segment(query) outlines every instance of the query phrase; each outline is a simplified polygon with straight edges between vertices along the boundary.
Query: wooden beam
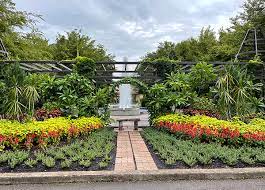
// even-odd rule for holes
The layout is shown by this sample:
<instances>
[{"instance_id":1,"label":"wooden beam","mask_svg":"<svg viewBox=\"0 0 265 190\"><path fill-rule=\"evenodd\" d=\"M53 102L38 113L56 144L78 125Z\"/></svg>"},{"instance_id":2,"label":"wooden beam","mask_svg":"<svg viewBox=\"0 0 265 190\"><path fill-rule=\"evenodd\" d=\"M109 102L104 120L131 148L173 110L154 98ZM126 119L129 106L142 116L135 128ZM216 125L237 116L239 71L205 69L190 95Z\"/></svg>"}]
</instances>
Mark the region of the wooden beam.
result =
<instances>
[{"instance_id":1,"label":"wooden beam","mask_svg":"<svg viewBox=\"0 0 265 190\"><path fill-rule=\"evenodd\" d=\"M20 65L19 67L24 70L32 72L32 70L28 68L24 67Z\"/></svg>"},{"instance_id":2,"label":"wooden beam","mask_svg":"<svg viewBox=\"0 0 265 190\"><path fill-rule=\"evenodd\" d=\"M57 64L64 68L70 71L71 71L73 70L61 63L59 63Z\"/></svg>"},{"instance_id":3,"label":"wooden beam","mask_svg":"<svg viewBox=\"0 0 265 190\"><path fill-rule=\"evenodd\" d=\"M55 69L59 70L57 71L61 71L63 70L57 67L53 64L46 64L48 65Z\"/></svg>"},{"instance_id":4,"label":"wooden beam","mask_svg":"<svg viewBox=\"0 0 265 190\"><path fill-rule=\"evenodd\" d=\"M49 68L47 67L44 67L46 66L38 63L36 63L34 64L44 69L45 70L53 71Z\"/></svg>"},{"instance_id":5,"label":"wooden beam","mask_svg":"<svg viewBox=\"0 0 265 190\"><path fill-rule=\"evenodd\" d=\"M33 65L27 64L29 63L22 63L20 62L19 64L25 67L30 68L34 70L42 71L41 70L41 69Z\"/></svg>"},{"instance_id":6,"label":"wooden beam","mask_svg":"<svg viewBox=\"0 0 265 190\"><path fill-rule=\"evenodd\" d=\"M122 79L127 77L119 76L95 76L90 78L99 79ZM149 80L154 79L160 79L159 77L155 76L132 76L129 78L133 78L146 79L151 79Z\"/></svg>"}]
</instances>

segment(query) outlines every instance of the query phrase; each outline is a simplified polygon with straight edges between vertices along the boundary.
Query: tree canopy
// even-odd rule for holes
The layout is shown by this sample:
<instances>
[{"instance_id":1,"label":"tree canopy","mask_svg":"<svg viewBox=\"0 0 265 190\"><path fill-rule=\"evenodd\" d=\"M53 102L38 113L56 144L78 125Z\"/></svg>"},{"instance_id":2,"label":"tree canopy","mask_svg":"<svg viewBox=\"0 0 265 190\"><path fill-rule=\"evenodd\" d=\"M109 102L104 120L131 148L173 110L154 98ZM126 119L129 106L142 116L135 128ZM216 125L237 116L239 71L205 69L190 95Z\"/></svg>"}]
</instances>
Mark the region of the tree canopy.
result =
<instances>
[{"instance_id":1,"label":"tree canopy","mask_svg":"<svg viewBox=\"0 0 265 190\"><path fill-rule=\"evenodd\" d=\"M110 61L114 59L114 55L108 54L106 50L103 45L97 43L88 36L81 34L81 31L75 30L69 32L68 31L66 35L58 34L56 41L52 44L49 44L48 40L44 37L43 33L39 31L36 27L36 22L43 18L39 15L35 14L17 10L14 3L10 0L0 0L0 38L3 39L6 48L10 55L11 59L34 60L44 60L53 59L57 60L74 59L79 56L84 56L92 58L96 61ZM28 32L22 32L20 31L30 31Z\"/></svg>"},{"instance_id":2,"label":"tree canopy","mask_svg":"<svg viewBox=\"0 0 265 190\"><path fill-rule=\"evenodd\" d=\"M161 42L155 51L147 53L143 58L144 61L152 61L161 58L166 58L174 60L191 61L229 61L235 58L235 54L236 54L247 30L248 29L254 27L262 27L265 34L265 4L264 0L246 0L242 7L242 11L235 17L231 19L231 27L224 29L223 28L216 34L211 27L203 28L202 29L198 37L194 38L187 39L180 42Z\"/></svg>"},{"instance_id":3,"label":"tree canopy","mask_svg":"<svg viewBox=\"0 0 265 190\"><path fill-rule=\"evenodd\" d=\"M74 30L70 32L69 32L65 35L58 34L55 44L51 44L51 46L53 53L53 58L57 60L64 60L73 59L79 56L86 57L93 59L95 61L112 61L114 57L110 53L109 55L103 45L99 44L96 44L96 41L87 36L82 34L80 30Z\"/></svg>"}]
</instances>

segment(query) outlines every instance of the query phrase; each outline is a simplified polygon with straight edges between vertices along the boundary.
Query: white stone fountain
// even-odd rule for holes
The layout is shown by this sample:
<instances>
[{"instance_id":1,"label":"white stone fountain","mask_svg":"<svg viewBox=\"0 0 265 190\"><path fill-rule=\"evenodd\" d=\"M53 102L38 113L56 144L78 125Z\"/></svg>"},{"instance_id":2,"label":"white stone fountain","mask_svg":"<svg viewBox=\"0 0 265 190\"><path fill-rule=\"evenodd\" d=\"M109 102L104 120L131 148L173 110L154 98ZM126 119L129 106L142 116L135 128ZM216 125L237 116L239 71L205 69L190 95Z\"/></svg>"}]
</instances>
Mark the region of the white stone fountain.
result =
<instances>
[{"instance_id":1,"label":"white stone fountain","mask_svg":"<svg viewBox=\"0 0 265 190\"><path fill-rule=\"evenodd\" d=\"M140 109L138 105L134 104L132 104L132 88L130 84L121 84L119 87L119 103L116 105L111 105L110 107L111 115L116 116L139 116L140 114ZM122 75L123 77L127 77L129 76L128 73L123 73ZM126 67L124 64L123 71L126 71ZM124 61L127 62L127 59Z\"/></svg>"}]
</instances>

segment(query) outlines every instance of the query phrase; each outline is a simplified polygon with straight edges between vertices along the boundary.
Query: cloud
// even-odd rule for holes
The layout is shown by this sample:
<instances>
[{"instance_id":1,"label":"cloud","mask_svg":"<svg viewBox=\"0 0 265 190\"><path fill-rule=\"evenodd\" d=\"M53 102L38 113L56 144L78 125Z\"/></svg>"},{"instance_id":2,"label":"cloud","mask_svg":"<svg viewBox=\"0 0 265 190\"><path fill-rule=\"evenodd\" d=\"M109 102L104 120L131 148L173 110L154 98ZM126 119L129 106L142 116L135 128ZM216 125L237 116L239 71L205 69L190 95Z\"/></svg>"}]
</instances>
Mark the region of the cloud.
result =
<instances>
[{"instance_id":1,"label":"cloud","mask_svg":"<svg viewBox=\"0 0 265 190\"><path fill-rule=\"evenodd\" d=\"M178 23L171 23L161 24L156 21L155 20L154 18L150 17L149 19L145 21L138 21L140 22L133 21L123 21L122 23L118 23L117 26L121 31L125 31L126 32L131 36L137 38L153 38L162 35L166 33L175 32L179 32L183 31L183 28L184 24Z\"/></svg>"},{"instance_id":2,"label":"cloud","mask_svg":"<svg viewBox=\"0 0 265 190\"><path fill-rule=\"evenodd\" d=\"M115 55L117 60L121 60L125 56L132 60L137 60L148 52L155 50L158 43L165 40L177 42L199 34L201 28L211 25L217 31L223 26L228 27L230 22L229 18L235 15L242 4L244 0L163 0L143 0L139 1L131 0L63 0L14 0L18 9L37 13L43 15L45 22L39 22L39 28L52 43L55 40L58 33L62 33L76 28L81 29L84 34L88 35L106 47L109 51Z\"/></svg>"}]
</instances>

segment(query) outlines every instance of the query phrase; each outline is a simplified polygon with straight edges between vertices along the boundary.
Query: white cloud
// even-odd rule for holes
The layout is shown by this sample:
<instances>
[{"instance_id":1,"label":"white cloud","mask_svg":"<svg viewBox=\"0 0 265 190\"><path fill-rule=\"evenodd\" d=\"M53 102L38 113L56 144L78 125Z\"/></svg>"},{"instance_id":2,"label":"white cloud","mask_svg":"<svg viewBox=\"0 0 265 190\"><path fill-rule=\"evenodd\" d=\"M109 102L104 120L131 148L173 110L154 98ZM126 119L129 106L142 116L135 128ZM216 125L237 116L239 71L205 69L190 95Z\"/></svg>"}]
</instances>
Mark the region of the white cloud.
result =
<instances>
[{"instance_id":1,"label":"white cloud","mask_svg":"<svg viewBox=\"0 0 265 190\"><path fill-rule=\"evenodd\" d=\"M161 34L166 35L167 33L174 32L179 32L183 31L184 24L178 23L169 23L161 24L156 21L152 18L152 17L145 21L138 21L140 22L134 21L124 21L121 23L117 24L117 27L121 30L127 33L133 37L140 38L152 38L161 35Z\"/></svg>"}]
</instances>

